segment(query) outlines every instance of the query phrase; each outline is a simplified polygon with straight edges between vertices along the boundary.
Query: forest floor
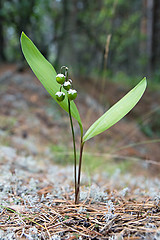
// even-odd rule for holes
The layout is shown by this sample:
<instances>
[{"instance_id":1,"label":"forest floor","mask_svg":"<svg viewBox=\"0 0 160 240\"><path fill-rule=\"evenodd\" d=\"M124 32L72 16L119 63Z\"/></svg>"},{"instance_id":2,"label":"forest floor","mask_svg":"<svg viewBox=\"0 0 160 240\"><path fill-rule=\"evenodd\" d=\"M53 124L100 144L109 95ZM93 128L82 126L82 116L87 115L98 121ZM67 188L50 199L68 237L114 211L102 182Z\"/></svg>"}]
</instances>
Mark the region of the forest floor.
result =
<instances>
[{"instance_id":1,"label":"forest floor","mask_svg":"<svg viewBox=\"0 0 160 240\"><path fill-rule=\"evenodd\" d=\"M39 82L29 70L19 72L16 65L2 65L0 69L0 239L105 239L160 239L160 186L159 182L160 158L160 151L157 133L159 124L158 111L160 104L160 91L147 91L142 99L131 113L108 131L91 140L86 144L83 165L80 201L79 205L74 205L74 188L72 158L72 144L68 117L50 97ZM76 84L79 92L76 104L79 110L85 130L111 105L120 99L129 89L124 89L116 84L108 82L106 87L101 90L88 79L78 79ZM78 148L79 134L79 126L75 122L75 133ZM99 91L101 98L97 98L96 91ZM105 108L103 102L107 102Z\"/></svg>"}]
</instances>

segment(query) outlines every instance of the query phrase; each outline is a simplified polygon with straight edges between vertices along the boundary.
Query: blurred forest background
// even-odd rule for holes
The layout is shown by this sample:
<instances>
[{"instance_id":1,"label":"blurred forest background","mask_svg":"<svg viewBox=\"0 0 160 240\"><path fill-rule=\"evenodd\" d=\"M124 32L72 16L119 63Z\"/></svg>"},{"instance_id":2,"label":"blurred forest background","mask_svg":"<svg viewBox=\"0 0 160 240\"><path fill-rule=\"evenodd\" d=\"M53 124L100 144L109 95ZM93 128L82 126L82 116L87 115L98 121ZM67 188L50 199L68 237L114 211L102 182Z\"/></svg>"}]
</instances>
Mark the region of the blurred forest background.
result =
<instances>
[{"instance_id":1,"label":"blurred forest background","mask_svg":"<svg viewBox=\"0 0 160 240\"><path fill-rule=\"evenodd\" d=\"M23 57L21 53L19 41L21 32L24 31L36 44L42 53L52 62L56 69L65 64L72 68L72 72L76 75L99 76L103 75L111 77L113 74L117 79L122 78L127 78L127 75L132 76L152 76L154 81L160 81L160 71L159 67L160 55L160 0L127 0L129 1L121 0L56 0L0 0L0 62L18 62L22 61Z\"/></svg>"},{"instance_id":2,"label":"blurred forest background","mask_svg":"<svg viewBox=\"0 0 160 240\"><path fill-rule=\"evenodd\" d=\"M160 239L160 93L160 0L0 0L0 219L0 239L15 239L13 233L17 232L21 239L77 239L82 231L85 239L117 239ZM22 31L31 39L41 52L51 63L59 74L62 65L69 67L69 74L78 93L75 102L79 110L85 133L91 124L145 77L147 77L148 86L141 100L127 116L105 132L86 142L83 156L81 190L81 205L77 206L72 204L74 190L73 171L73 146L68 114L54 101L30 69L23 55L20 45L20 38ZM77 151L77 161L80 139L80 130L77 123L73 119ZM73 230L74 235L64 235ZM93 237L88 237L93 230ZM5 238L2 230L6 231ZM92 198L95 202L92 206Z\"/></svg>"},{"instance_id":3,"label":"blurred forest background","mask_svg":"<svg viewBox=\"0 0 160 240\"><path fill-rule=\"evenodd\" d=\"M67 151L66 142L72 150L72 143L68 142L68 136L66 132L66 125L70 129L64 115L54 103L50 103L50 98L43 89L43 95L32 73L28 76L23 74L28 67L20 48L20 37L22 30L28 35L42 53L53 65L58 73L62 65L69 67L71 75L79 92L76 102L80 111L85 130L90 126L93 121L123 96L145 76L148 80L148 88L141 101L128 116L105 134L98 136L96 142L91 142L87 145L90 152L94 150L102 153L118 151L123 149L115 158L120 158L124 160L124 155L137 157L144 160L159 161L160 151L159 145L160 129L160 38L160 0L52 0L0 0L0 75L1 84L0 93L0 122L2 131L9 134L0 142L19 148L24 138L24 145L31 147L34 153L39 138L41 149L45 139L48 145L52 143L51 150L60 152ZM10 66L14 65L18 66L16 74L5 75L4 70L6 65ZM31 112L34 120L29 123ZM100 161L99 154L97 160L97 166ZM94 161L88 156L88 161ZM63 138L58 140L61 133ZM43 100L47 97L47 104ZM10 136L13 140L8 139L8 135ZM34 125L34 121L40 123ZM18 141L16 136L21 137Z\"/></svg>"}]
</instances>

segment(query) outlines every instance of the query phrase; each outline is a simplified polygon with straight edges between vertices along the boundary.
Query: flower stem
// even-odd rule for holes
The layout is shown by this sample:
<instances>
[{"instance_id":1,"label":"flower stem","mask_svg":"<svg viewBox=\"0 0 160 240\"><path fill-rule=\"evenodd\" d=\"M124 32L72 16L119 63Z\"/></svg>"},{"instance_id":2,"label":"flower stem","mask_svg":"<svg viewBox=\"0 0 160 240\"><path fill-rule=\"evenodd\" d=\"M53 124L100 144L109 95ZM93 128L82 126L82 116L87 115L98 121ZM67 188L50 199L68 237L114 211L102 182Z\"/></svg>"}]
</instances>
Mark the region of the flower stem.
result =
<instances>
[{"instance_id":1,"label":"flower stem","mask_svg":"<svg viewBox=\"0 0 160 240\"><path fill-rule=\"evenodd\" d=\"M80 188L81 174L82 159L83 152L84 142L82 141L82 137L81 139L80 152L79 162L78 177L78 182L76 190L75 200L75 204L78 204L79 200L80 192Z\"/></svg>"},{"instance_id":2,"label":"flower stem","mask_svg":"<svg viewBox=\"0 0 160 240\"><path fill-rule=\"evenodd\" d=\"M68 98L68 109L70 121L71 128L72 134L73 143L74 155L74 174L75 188L75 202L76 204L76 200L77 186L77 179L76 166L77 162L76 155L76 150L75 137L73 125L71 113L70 101Z\"/></svg>"}]
</instances>

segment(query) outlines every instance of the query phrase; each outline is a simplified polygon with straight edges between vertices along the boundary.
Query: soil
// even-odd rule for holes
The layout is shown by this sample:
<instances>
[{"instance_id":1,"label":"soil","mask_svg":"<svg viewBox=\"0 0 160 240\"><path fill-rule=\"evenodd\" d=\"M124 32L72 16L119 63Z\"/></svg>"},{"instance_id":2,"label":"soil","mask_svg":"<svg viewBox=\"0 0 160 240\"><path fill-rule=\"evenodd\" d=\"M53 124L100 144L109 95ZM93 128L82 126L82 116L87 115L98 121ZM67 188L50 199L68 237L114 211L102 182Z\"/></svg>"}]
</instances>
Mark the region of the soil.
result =
<instances>
[{"instance_id":1,"label":"soil","mask_svg":"<svg viewBox=\"0 0 160 240\"><path fill-rule=\"evenodd\" d=\"M159 91L147 91L141 101L131 113L108 131L89 141L85 147L86 159L100 162L102 167L92 171L88 174L83 167L81 195L79 205L74 205L74 193L73 170L70 153L72 146L68 116L54 102L30 70L21 68L16 65L2 65L0 69L0 239L160 239L160 195L159 174L160 164L159 133L156 109L160 106ZM91 79L75 79L79 94L76 103L80 112L85 130L110 106L129 90L108 82L103 90L97 88L96 84L91 84ZM115 166L110 173L104 166L108 163ZM76 123L75 131L78 147L79 129ZM116 167L122 165L123 162L125 167L124 171ZM99 89L100 99L95 93L95 89ZM107 100L107 106L103 105L105 96ZM83 90L80 84L83 83Z\"/></svg>"}]
</instances>

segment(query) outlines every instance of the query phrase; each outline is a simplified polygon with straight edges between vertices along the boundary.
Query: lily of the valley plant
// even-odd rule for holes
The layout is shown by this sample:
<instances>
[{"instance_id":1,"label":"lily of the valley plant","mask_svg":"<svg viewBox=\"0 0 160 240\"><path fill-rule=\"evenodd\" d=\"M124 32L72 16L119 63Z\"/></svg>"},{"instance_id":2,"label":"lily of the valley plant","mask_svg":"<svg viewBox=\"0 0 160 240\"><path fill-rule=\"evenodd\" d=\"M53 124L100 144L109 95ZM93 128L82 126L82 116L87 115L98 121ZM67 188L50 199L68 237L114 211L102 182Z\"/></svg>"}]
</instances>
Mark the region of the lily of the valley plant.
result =
<instances>
[{"instance_id":1,"label":"lily of the valley plant","mask_svg":"<svg viewBox=\"0 0 160 240\"><path fill-rule=\"evenodd\" d=\"M57 74L53 67L44 57L39 51L30 39L22 32L21 39L21 45L23 53L28 63L35 74L52 97L69 115L71 127L73 141L74 159L74 170L75 192L75 203L77 204L79 201L80 188L81 172L82 160L83 148L86 141L108 129L120 120L135 106L142 96L146 88L147 82L145 77L136 86L114 105L97 120L92 124L85 134L83 134L83 127L79 113L79 112L73 100L77 97L77 91L74 89L72 89L72 82L68 76L68 68L64 66L61 69L61 73ZM81 134L80 149L79 159L78 166L78 177L77 174L76 168L77 166L77 158L75 141L74 130L73 126L72 117L77 120L79 125Z\"/></svg>"}]
</instances>

